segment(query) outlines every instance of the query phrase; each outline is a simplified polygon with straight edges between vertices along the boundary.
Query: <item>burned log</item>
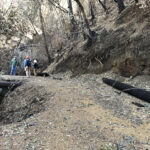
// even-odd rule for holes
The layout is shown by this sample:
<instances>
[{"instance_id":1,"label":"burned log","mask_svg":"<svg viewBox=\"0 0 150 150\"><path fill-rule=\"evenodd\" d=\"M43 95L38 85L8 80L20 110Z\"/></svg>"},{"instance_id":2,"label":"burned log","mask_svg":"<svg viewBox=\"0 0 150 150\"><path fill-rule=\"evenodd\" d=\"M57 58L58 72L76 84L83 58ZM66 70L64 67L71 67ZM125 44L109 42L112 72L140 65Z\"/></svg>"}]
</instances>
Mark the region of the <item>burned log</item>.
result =
<instances>
[{"instance_id":1,"label":"burned log","mask_svg":"<svg viewBox=\"0 0 150 150\"><path fill-rule=\"evenodd\" d=\"M37 72L37 76L46 77L51 76L47 73L43 72L39 72L38 74ZM32 73L30 74L34 76L34 74Z\"/></svg>"},{"instance_id":2,"label":"burned log","mask_svg":"<svg viewBox=\"0 0 150 150\"><path fill-rule=\"evenodd\" d=\"M150 91L148 91L145 89L134 87L130 85L123 83L122 83L118 81L106 78L102 78L103 82L107 84L108 85L112 86L114 88L129 94L130 95L131 95L142 100L150 103Z\"/></svg>"},{"instance_id":3,"label":"burned log","mask_svg":"<svg viewBox=\"0 0 150 150\"><path fill-rule=\"evenodd\" d=\"M13 81L14 82L9 81L11 82L7 81L0 81L0 88L3 88L1 89L6 88L10 88L10 86L12 90L18 86L21 85L21 82L17 82Z\"/></svg>"},{"instance_id":4,"label":"burned log","mask_svg":"<svg viewBox=\"0 0 150 150\"><path fill-rule=\"evenodd\" d=\"M21 82L14 82L16 81L13 82L9 81L11 82L7 81L0 81L0 99L2 99L2 96L3 98L8 91L12 91L17 87L21 85Z\"/></svg>"},{"instance_id":5,"label":"burned log","mask_svg":"<svg viewBox=\"0 0 150 150\"><path fill-rule=\"evenodd\" d=\"M0 95L2 93L3 89L1 87L0 90Z\"/></svg>"},{"instance_id":6,"label":"burned log","mask_svg":"<svg viewBox=\"0 0 150 150\"><path fill-rule=\"evenodd\" d=\"M48 77L49 75L50 74L46 73L42 72L44 73L37 73L37 77L38 76Z\"/></svg>"}]
</instances>

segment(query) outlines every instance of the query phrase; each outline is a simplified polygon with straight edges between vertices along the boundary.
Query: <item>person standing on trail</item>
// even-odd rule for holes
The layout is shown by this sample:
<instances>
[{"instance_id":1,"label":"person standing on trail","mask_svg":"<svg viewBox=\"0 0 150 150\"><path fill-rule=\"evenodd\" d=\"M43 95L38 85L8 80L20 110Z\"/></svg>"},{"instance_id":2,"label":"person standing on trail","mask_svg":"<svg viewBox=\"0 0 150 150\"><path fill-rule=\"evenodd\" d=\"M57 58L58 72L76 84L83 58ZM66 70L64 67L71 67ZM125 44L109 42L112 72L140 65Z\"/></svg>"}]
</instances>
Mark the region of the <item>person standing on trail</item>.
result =
<instances>
[{"instance_id":1,"label":"person standing on trail","mask_svg":"<svg viewBox=\"0 0 150 150\"><path fill-rule=\"evenodd\" d=\"M34 59L33 64L34 71L33 69L34 73L34 76L38 76L37 75L38 64L36 59Z\"/></svg>"},{"instance_id":2,"label":"person standing on trail","mask_svg":"<svg viewBox=\"0 0 150 150\"><path fill-rule=\"evenodd\" d=\"M28 55L24 61L24 66L25 72L27 77L30 77L31 73L31 61L29 57Z\"/></svg>"},{"instance_id":3,"label":"person standing on trail","mask_svg":"<svg viewBox=\"0 0 150 150\"><path fill-rule=\"evenodd\" d=\"M16 68L18 64L17 59L17 58L18 57L14 56L11 61L11 70L10 75L16 75Z\"/></svg>"}]
</instances>

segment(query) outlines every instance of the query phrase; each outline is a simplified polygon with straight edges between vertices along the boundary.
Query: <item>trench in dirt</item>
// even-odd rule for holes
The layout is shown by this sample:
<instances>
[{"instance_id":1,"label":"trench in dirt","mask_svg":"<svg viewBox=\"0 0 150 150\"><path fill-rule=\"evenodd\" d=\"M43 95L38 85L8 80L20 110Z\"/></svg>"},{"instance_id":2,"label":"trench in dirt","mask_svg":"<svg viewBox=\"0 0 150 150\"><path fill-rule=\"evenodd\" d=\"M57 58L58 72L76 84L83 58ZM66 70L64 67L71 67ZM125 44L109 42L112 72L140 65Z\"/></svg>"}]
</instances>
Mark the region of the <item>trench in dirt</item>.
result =
<instances>
[{"instance_id":1,"label":"trench in dirt","mask_svg":"<svg viewBox=\"0 0 150 150\"><path fill-rule=\"evenodd\" d=\"M1 81L0 88L1 88L0 99L0 125L4 125L16 122L19 122L28 118L33 115L42 111L44 111L45 107L46 97L47 97L47 93L43 92L44 93L39 92L38 87L33 87L32 85L28 86L23 86L25 85L20 82L16 81ZM50 95L52 94L50 93L49 93Z\"/></svg>"}]
</instances>

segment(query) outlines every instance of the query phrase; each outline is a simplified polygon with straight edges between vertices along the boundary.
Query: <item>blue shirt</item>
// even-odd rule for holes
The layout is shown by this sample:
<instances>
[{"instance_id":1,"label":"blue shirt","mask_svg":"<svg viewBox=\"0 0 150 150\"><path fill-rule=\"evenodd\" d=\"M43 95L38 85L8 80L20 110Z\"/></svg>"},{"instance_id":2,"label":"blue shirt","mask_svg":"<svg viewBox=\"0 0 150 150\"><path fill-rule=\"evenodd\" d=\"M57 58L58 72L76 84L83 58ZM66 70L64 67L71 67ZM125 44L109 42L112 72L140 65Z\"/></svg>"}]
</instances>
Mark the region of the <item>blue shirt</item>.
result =
<instances>
[{"instance_id":1,"label":"blue shirt","mask_svg":"<svg viewBox=\"0 0 150 150\"><path fill-rule=\"evenodd\" d=\"M27 64L28 60L30 63L30 68L31 66L31 60L29 59L25 59L24 62L24 67L25 67L29 66Z\"/></svg>"}]
</instances>

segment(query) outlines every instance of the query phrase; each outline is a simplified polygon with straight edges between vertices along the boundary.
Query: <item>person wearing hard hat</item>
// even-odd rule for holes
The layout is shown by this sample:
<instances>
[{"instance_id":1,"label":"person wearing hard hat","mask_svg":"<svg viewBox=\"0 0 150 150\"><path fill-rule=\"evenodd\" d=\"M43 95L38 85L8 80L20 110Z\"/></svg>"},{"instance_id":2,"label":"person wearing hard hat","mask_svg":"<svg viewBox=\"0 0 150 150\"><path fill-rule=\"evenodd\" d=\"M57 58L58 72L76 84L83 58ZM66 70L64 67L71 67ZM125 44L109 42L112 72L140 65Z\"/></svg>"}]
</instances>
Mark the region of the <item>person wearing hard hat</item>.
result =
<instances>
[{"instance_id":1,"label":"person wearing hard hat","mask_svg":"<svg viewBox=\"0 0 150 150\"><path fill-rule=\"evenodd\" d=\"M34 59L33 63L33 67L34 71L33 69L34 73L34 76L38 76L37 75L38 64L36 59Z\"/></svg>"},{"instance_id":2,"label":"person wearing hard hat","mask_svg":"<svg viewBox=\"0 0 150 150\"><path fill-rule=\"evenodd\" d=\"M16 68L18 64L17 59L17 58L18 57L14 56L11 61L11 70L10 75L16 75Z\"/></svg>"},{"instance_id":3,"label":"person wearing hard hat","mask_svg":"<svg viewBox=\"0 0 150 150\"><path fill-rule=\"evenodd\" d=\"M29 57L28 55L24 61L24 66L25 72L27 77L30 77L31 73L31 61Z\"/></svg>"}]
</instances>

